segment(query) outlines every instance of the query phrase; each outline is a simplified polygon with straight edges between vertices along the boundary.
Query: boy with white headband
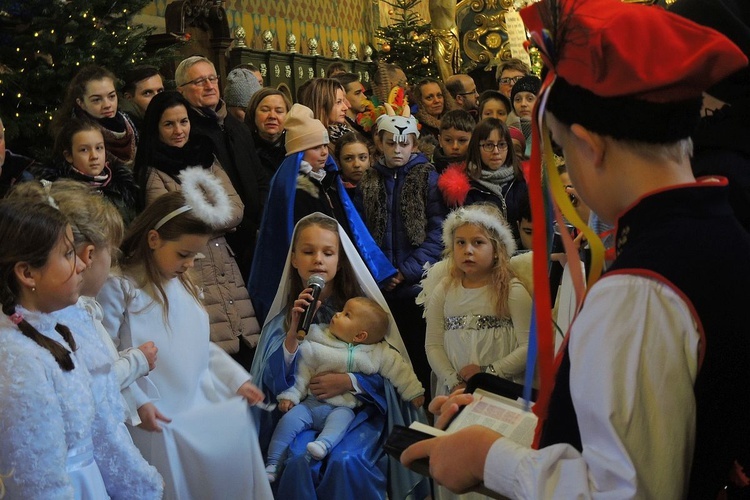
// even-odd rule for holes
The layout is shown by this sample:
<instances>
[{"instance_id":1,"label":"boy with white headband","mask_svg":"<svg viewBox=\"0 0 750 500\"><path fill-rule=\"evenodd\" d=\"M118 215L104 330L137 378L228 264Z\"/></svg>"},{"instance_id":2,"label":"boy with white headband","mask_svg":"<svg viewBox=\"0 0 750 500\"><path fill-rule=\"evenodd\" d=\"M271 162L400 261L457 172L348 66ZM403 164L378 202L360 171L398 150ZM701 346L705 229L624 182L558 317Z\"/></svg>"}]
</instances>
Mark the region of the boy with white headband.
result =
<instances>
[{"instance_id":1,"label":"boy with white headband","mask_svg":"<svg viewBox=\"0 0 750 500\"><path fill-rule=\"evenodd\" d=\"M483 427L473 427L446 437L421 442L404 451L404 464L427 455L434 478L454 491L462 491L482 481L491 489L512 498L716 498L734 469L736 477L747 473L750 444L750 398L736 390L750 383L750 338L744 330L749 321L750 292L744 284L750 280L750 239L736 221L727 202L725 178L694 179L690 167L691 133L699 118L702 90L747 65L747 57L723 35L657 8L611 0L541 1L520 12L550 71L540 94L538 116L545 119L554 141L562 147L572 183L583 200L607 222L616 223L616 259L604 277L592 286L566 337L553 389L543 390L534 411L540 416L537 450L524 448ZM463 395L452 401L463 405L470 396ZM449 415L457 408L444 405Z\"/></svg>"}]
</instances>

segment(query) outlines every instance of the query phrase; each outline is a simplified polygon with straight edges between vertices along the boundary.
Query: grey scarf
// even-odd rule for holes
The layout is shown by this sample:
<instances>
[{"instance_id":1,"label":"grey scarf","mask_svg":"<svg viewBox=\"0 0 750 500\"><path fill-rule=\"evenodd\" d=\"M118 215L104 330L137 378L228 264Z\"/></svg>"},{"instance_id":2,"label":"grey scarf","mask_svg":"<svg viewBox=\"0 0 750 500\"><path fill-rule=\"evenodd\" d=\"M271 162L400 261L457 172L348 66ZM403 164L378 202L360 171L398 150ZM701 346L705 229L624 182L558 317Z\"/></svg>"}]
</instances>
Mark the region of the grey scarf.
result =
<instances>
[{"instance_id":1,"label":"grey scarf","mask_svg":"<svg viewBox=\"0 0 750 500\"><path fill-rule=\"evenodd\" d=\"M477 183L500 198L504 200L503 187L514 179L514 171L512 166L504 166L496 170L482 169L480 178L476 180Z\"/></svg>"}]
</instances>

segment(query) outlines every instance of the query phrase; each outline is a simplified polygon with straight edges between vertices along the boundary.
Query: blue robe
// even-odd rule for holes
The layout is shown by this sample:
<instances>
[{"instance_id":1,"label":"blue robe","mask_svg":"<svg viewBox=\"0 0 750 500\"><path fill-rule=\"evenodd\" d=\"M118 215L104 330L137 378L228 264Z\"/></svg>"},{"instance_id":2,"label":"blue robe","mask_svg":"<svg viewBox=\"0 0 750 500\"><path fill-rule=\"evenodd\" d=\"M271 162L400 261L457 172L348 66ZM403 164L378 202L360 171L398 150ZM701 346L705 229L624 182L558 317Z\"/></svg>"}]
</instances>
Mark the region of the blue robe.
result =
<instances>
[{"instance_id":1,"label":"blue robe","mask_svg":"<svg viewBox=\"0 0 750 500\"><path fill-rule=\"evenodd\" d=\"M283 272L285 252L290 246L295 225L294 208L298 174L303 151L286 157L271 181L269 196L263 215L256 249L248 282L248 290L255 309L256 316L262 325L265 321L277 290L268 284L279 283ZM355 246L377 283L381 285L398 273L374 241L346 191L340 178L336 178L336 184L341 202L347 214L348 223ZM325 169L330 172L337 172L338 168L333 158L329 155Z\"/></svg>"},{"instance_id":2,"label":"blue robe","mask_svg":"<svg viewBox=\"0 0 750 500\"><path fill-rule=\"evenodd\" d=\"M300 433L290 447L282 473L274 485L276 498L322 499L385 500L387 491L390 499L404 499L410 494L415 498L424 498L430 492L427 480L403 467L398 461L389 458L383 451L383 445L393 425L408 425L414 420L425 421L423 412L415 410L410 404L402 401L391 384L381 376L355 374L362 393L356 396L366 404L358 409L346 435L323 462L314 460L307 454L306 444L315 439L316 431L310 430ZM264 392L268 400L275 402L277 394L293 386L297 358L287 372L283 356L284 327L285 313L282 312L265 325L256 353L251 372L256 383ZM265 455L273 429L281 416L279 410L269 413L254 408L261 447ZM328 322L334 311L324 303L317 314L318 321Z\"/></svg>"}]
</instances>

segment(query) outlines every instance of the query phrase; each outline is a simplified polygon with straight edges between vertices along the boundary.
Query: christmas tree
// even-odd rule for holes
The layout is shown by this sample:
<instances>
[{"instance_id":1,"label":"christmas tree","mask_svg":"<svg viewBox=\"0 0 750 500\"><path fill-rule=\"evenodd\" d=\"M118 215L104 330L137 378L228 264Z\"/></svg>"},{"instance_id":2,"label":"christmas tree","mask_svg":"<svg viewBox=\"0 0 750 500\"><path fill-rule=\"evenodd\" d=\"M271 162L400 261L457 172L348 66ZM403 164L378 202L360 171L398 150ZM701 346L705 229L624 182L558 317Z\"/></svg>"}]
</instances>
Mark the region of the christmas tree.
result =
<instances>
[{"instance_id":1,"label":"christmas tree","mask_svg":"<svg viewBox=\"0 0 750 500\"><path fill-rule=\"evenodd\" d=\"M391 8L388 12L392 23L387 26L377 28L376 35L381 41L379 58L389 63L394 63L400 66L412 81L427 76L436 77L438 73L432 57L432 44L431 27L430 23L426 23L420 15L414 11L415 7L420 4L422 0L384 0Z\"/></svg>"},{"instance_id":2,"label":"christmas tree","mask_svg":"<svg viewBox=\"0 0 750 500\"><path fill-rule=\"evenodd\" d=\"M151 0L0 0L0 116L6 129L6 138L14 150L44 157L50 148L52 140L48 133L48 127L54 113L62 101L69 81L82 65L99 64L121 75L136 64L158 64L171 51L167 49L148 58L144 52L147 39L153 29L132 23L133 16L149 4Z\"/></svg>"}]
</instances>

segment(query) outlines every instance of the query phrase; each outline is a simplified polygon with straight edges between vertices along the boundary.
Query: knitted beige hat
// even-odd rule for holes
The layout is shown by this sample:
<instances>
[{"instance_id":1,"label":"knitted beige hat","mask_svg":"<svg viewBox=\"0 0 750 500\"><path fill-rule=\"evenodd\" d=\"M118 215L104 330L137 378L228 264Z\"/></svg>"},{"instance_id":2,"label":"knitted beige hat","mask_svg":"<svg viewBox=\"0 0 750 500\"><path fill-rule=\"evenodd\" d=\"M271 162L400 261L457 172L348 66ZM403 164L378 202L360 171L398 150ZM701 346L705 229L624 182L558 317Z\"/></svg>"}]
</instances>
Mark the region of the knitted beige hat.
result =
<instances>
[{"instance_id":1,"label":"knitted beige hat","mask_svg":"<svg viewBox=\"0 0 750 500\"><path fill-rule=\"evenodd\" d=\"M294 104L287 115L284 123L284 127L286 131L286 156L325 144L329 144L329 137L325 126L319 120L315 119L311 109L301 104Z\"/></svg>"}]
</instances>

